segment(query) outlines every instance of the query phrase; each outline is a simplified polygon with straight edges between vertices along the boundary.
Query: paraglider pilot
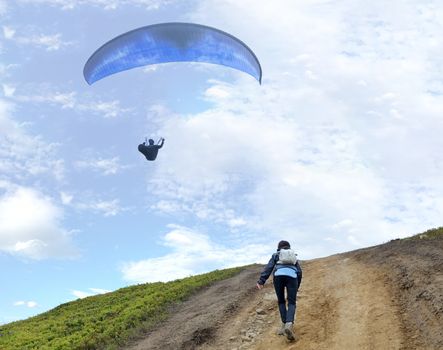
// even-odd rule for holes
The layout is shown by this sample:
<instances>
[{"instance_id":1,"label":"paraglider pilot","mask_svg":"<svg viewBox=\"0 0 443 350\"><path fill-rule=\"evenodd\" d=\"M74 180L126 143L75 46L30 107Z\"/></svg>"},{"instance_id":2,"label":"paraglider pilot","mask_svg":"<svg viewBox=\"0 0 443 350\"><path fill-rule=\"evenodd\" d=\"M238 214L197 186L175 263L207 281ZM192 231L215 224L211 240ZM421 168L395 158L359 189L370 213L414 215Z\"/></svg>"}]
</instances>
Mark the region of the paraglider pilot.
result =
<instances>
[{"instance_id":1,"label":"paraglider pilot","mask_svg":"<svg viewBox=\"0 0 443 350\"><path fill-rule=\"evenodd\" d=\"M165 140L164 138L160 138L157 144L154 144L154 140L153 139L149 139L149 145L146 145L146 141L141 144L138 145L138 150L145 156L148 161L154 161L156 158L158 154L158 150L163 146Z\"/></svg>"}]
</instances>

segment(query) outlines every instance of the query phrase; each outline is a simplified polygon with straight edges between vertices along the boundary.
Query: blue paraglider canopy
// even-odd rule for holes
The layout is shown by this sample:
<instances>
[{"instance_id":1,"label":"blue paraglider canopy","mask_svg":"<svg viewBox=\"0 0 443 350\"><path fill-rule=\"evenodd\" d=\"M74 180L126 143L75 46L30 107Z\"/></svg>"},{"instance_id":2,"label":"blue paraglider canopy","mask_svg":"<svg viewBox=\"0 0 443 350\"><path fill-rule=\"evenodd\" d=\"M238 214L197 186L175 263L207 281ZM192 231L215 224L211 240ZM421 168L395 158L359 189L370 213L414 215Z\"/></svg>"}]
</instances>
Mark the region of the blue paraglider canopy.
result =
<instances>
[{"instance_id":1,"label":"blue paraglider canopy","mask_svg":"<svg viewBox=\"0 0 443 350\"><path fill-rule=\"evenodd\" d=\"M236 37L217 29L202 25L190 23L162 23L139 28L120 35L106 43L93 53L86 63L83 72L86 81L91 84L112 74L137 67L154 64L170 62L204 62L227 66L244 72L251 75L261 83L262 73L260 63L252 50Z\"/></svg>"}]
</instances>

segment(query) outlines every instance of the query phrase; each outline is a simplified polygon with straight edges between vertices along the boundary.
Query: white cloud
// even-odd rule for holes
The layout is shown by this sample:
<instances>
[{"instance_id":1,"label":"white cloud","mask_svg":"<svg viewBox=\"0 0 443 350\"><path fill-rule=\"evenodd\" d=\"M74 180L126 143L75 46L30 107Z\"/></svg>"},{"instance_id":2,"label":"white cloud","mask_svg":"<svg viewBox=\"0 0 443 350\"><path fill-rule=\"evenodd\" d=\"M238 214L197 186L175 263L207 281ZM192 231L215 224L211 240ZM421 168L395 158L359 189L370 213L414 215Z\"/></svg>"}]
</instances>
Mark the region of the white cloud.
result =
<instances>
[{"instance_id":1,"label":"white cloud","mask_svg":"<svg viewBox=\"0 0 443 350\"><path fill-rule=\"evenodd\" d=\"M169 225L172 230L164 236L164 244L172 248L178 248L188 252L201 251L212 249L211 248L210 240L208 236L195 232L187 228L176 225Z\"/></svg>"},{"instance_id":2,"label":"white cloud","mask_svg":"<svg viewBox=\"0 0 443 350\"><path fill-rule=\"evenodd\" d=\"M228 221L228 225L232 227L237 227L242 226L247 224L247 221L240 217L238 218L233 218L229 220Z\"/></svg>"},{"instance_id":3,"label":"white cloud","mask_svg":"<svg viewBox=\"0 0 443 350\"><path fill-rule=\"evenodd\" d=\"M122 209L119 204L119 200L117 199L113 199L115 200L107 201L102 201L96 202L92 204L92 209L102 212L103 212L104 216L114 216L118 214Z\"/></svg>"},{"instance_id":4,"label":"white cloud","mask_svg":"<svg viewBox=\"0 0 443 350\"><path fill-rule=\"evenodd\" d=\"M171 249L171 252L161 257L123 263L121 267L121 271L125 280L139 283L161 281L168 281L210 271L216 268L225 268L244 265L256 262L267 262L273 249L265 246L265 245L245 243L236 248L232 248L216 243L207 235L179 225L168 225L170 231L163 238L163 244Z\"/></svg>"},{"instance_id":5,"label":"white cloud","mask_svg":"<svg viewBox=\"0 0 443 350\"><path fill-rule=\"evenodd\" d=\"M339 230L345 228L351 227L353 223L353 221L349 219L345 219L333 225L333 227L335 230Z\"/></svg>"},{"instance_id":6,"label":"white cloud","mask_svg":"<svg viewBox=\"0 0 443 350\"><path fill-rule=\"evenodd\" d=\"M381 2L366 4L345 1L339 5L321 1L268 3L257 7L253 1L231 2L204 1L190 19L219 27L239 37L255 51L264 69L263 85L259 86L249 76L239 73L234 85L211 80L202 97L213 103L213 107L201 113L177 116L163 108L159 109L162 119L154 117L160 134L166 137L166 146L156 162L157 166L147 179L149 191L158 195L161 201L152 204L152 208L168 213L186 213L200 222L224 224L231 231L234 223L242 223L241 228L260 237L265 234L276 239L283 235L295 242L311 257L381 242L441 224L443 213L443 185L438 180L443 169L443 122L443 95L438 92L442 84L435 83L442 70L437 58L443 54L437 33L443 32L443 25L436 17L443 9L432 5L422 5L419 11L409 3L392 3L384 10ZM335 237L329 244L323 243L325 237Z\"/></svg>"},{"instance_id":7,"label":"white cloud","mask_svg":"<svg viewBox=\"0 0 443 350\"><path fill-rule=\"evenodd\" d=\"M0 63L0 76L4 77L8 76L12 76L11 72L12 73L15 67L16 68L20 66L17 64L4 64ZM0 53L1 51L1 44L0 46ZM4 92L5 94L5 89ZM14 90L15 92L15 89Z\"/></svg>"},{"instance_id":8,"label":"white cloud","mask_svg":"<svg viewBox=\"0 0 443 350\"><path fill-rule=\"evenodd\" d=\"M17 185L42 175L51 175L57 181L62 180L64 175L64 165L62 160L55 158L56 144L48 144L39 136L29 134L26 123L20 124L14 121L12 114L15 110L15 106L0 99L0 172L2 181L0 181L0 250L16 256L38 260L52 257L63 258L71 258L78 254L69 236L69 232L63 228L61 224L63 213L53 202L50 198L43 195L39 190L26 186ZM5 92L9 91L7 86Z\"/></svg>"},{"instance_id":9,"label":"white cloud","mask_svg":"<svg viewBox=\"0 0 443 350\"><path fill-rule=\"evenodd\" d=\"M28 87L29 93L24 89L18 93L16 93L17 88L15 86L13 91L8 85L4 85L3 88L5 96L11 98L15 101L33 103L46 103L55 106L59 106L63 109L73 109L82 112L91 112L95 114L103 116L105 118L115 118L130 111L131 109L121 107L119 100L107 101L98 100L90 103L85 97L78 97L76 92L70 92L50 91L46 86L34 87ZM40 91L40 94L35 94L34 91Z\"/></svg>"},{"instance_id":10,"label":"white cloud","mask_svg":"<svg viewBox=\"0 0 443 350\"><path fill-rule=\"evenodd\" d=\"M20 0L18 1L27 4L42 5L47 4L47 5L59 7L63 10L72 10L78 7L83 6L91 6L100 7L106 10L115 10L122 7L127 6L137 6L145 8L147 10L156 10L165 5L171 2L171 0Z\"/></svg>"},{"instance_id":11,"label":"white cloud","mask_svg":"<svg viewBox=\"0 0 443 350\"><path fill-rule=\"evenodd\" d=\"M17 306L25 306L29 308L34 308L38 306L37 302L33 301L17 301L12 305Z\"/></svg>"},{"instance_id":12,"label":"white cloud","mask_svg":"<svg viewBox=\"0 0 443 350\"><path fill-rule=\"evenodd\" d=\"M0 250L13 255L37 260L54 257L59 258L69 258L77 256L77 252L71 240L69 233L60 224L62 219L63 213L60 208L56 207L50 198L44 196L34 189L3 183L0 189L2 192L0 196Z\"/></svg>"},{"instance_id":13,"label":"white cloud","mask_svg":"<svg viewBox=\"0 0 443 350\"><path fill-rule=\"evenodd\" d=\"M89 288L89 291L86 291L72 290L71 293L73 295L77 298L84 298L95 295L108 293L112 291L103 289L96 288Z\"/></svg>"},{"instance_id":14,"label":"white cloud","mask_svg":"<svg viewBox=\"0 0 443 350\"><path fill-rule=\"evenodd\" d=\"M13 38L15 34L15 30L12 28L7 26L3 26L3 34L6 40L7 39L11 39Z\"/></svg>"},{"instance_id":15,"label":"white cloud","mask_svg":"<svg viewBox=\"0 0 443 350\"><path fill-rule=\"evenodd\" d=\"M5 97L13 97L15 91L15 87L5 84L2 85L3 89L3 92Z\"/></svg>"},{"instance_id":16,"label":"white cloud","mask_svg":"<svg viewBox=\"0 0 443 350\"><path fill-rule=\"evenodd\" d=\"M36 302L32 301L29 301L26 303L27 307L32 308L36 307L38 304Z\"/></svg>"},{"instance_id":17,"label":"white cloud","mask_svg":"<svg viewBox=\"0 0 443 350\"><path fill-rule=\"evenodd\" d=\"M101 173L104 175L114 175L127 167L119 164L119 157L115 157L111 158L105 158L91 159L78 161L75 163L78 168L86 169L90 169Z\"/></svg>"},{"instance_id":18,"label":"white cloud","mask_svg":"<svg viewBox=\"0 0 443 350\"><path fill-rule=\"evenodd\" d=\"M60 193L60 198L62 202L62 204L67 205L71 204L73 199L73 195L63 192Z\"/></svg>"},{"instance_id":19,"label":"white cloud","mask_svg":"<svg viewBox=\"0 0 443 350\"><path fill-rule=\"evenodd\" d=\"M70 293L73 295L78 298L85 298L90 296L94 294L92 293L82 291L74 290Z\"/></svg>"},{"instance_id":20,"label":"white cloud","mask_svg":"<svg viewBox=\"0 0 443 350\"><path fill-rule=\"evenodd\" d=\"M62 35L59 33L50 35L44 34L35 34L30 31L30 35L26 36L18 34L16 29L8 26L3 26L3 35L5 39L14 41L21 45L31 45L39 47L44 47L48 51L55 51L67 46L72 45L72 42L66 42L61 39Z\"/></svg>"},{"instance_id":21,"label":"white cloud","mask_svg":"<svg viewBox=\"0 0 443 350\"><path fill-rule=\"evenodd\" d=\"M0 100L0 172L4 179L6 175L9 181L22 180L27 177L33 177L44 174L51 174L56 180L61 180L64 175L64 164L63 160L55 158L55 152L58 146L56 143L47 143L39 136L35 136L29 133L26 124L20 124L14 121L12 114L16 106L1 99Z\"/></svg>"},{"instance_id":22,"label":"white cloud","mask_svg":"<svg viewBox=\"0 0 443 350\"><path fill-rule=\"evenodd\" d=\"M95 212L100 213L106 217L115 216L122 212L127 210L127 208L122 207L118 199L113 199L111 200L95 200L88 202L83 202L77 205L80 209L85 210L91 210Z\"/></svg>"},{"instance_id":23,"label":"white cloud","mask_svg":"<svg viewBox=\"0 0 443 350\"><path fill-rule=\"evenodd\" d=\"M170 214L186 214L200 224L225 224L227 235L237 230L277 239L281 235L285 235L313 254L354 248L355 244L366 245L440 224L443 211L443 186L439 180L443 168L441 116L443 112L441 65L441 5L427 4L371 2L283 1L257 5L252 1L208 1L199 3L195 13L184 15L192 21L218 27L239 37L255 51L262 64L264 72L263 86L259 86L250 76L234 71L235 83L209 81L201 97L213 106L205 112L177 116L158 104L150 109L149 128L166 137L167 141L147 180L151 208ZM9 98L24 101L45 102L66 108L90 111L109 117L120 115L124 110L117 101L100 101L95 104L72 92L57 91L25 94L18 85ZM97 200L87 205L91 209L112 215L119 203ZM65 2L53 0L39 3L63 7L87 6L86 2ZM20 34L19 28L8 27L5 33L13 39ZM88 4L112 8L116 3L95 1ZM325 237L333 238L329 246L323 243ZM15 167L15 162L9 161L6 166Z\"/></svg>"},{"instance_id":24,"label":"white cloud","mask_svg":"<svg viewBox=\"0 0 443 350\"><path fill-rule=\"evenodd\" d=\"M94 103L88 104L79 104L78 106L79 110L84 111L92 111L98 114L102 114L106 118L114 118L130 110L128 109L124 109L120 107L120 102L115 100L114 101L106 102L99 101Z\"/></svg>"},{"instance_id":25,"label":"white cloud","mask_svg":"<svg viewBox=\"0 0 443 350\"><path fill-rule=\"evenodd\" d=\"M225 99L230 97L229 91L225 90L222 86L218 86L216 85L209 88L205 91L205 96L209 99L214 99L216 100L221 99Z\"/></svg>"},{"instance_id":26,"label":"white cloud","mask_svg":"<svg viewBox=\"0 0 443 350\"><path fill-rule=\"evenodd\" d=\"M74 108L77 104L76 93L74 92L63 93L59 92L45 92L37 95L33 94L25 95L15 95L14 97L16 101L23 102L31 102L44 103L48 103L52 105L60 105L62 109L70 109ZM41 91L41 89L38 90Z\"/></svg>"},{"instance_id":27,"label":"white cloud","mask_svg":"<svg viewBox=\"0 0 443 350\"><path fill-rule=\"evenodd\" d=\"M30 42L39 46L45 46L48 51L52 51L59 50L61 47L71 45L71 43L67 42L63 42L61 39L61 34L56 34L54 35L41 35L37 37L30 39L29 38Z\"/></svg>"}]
</instances>

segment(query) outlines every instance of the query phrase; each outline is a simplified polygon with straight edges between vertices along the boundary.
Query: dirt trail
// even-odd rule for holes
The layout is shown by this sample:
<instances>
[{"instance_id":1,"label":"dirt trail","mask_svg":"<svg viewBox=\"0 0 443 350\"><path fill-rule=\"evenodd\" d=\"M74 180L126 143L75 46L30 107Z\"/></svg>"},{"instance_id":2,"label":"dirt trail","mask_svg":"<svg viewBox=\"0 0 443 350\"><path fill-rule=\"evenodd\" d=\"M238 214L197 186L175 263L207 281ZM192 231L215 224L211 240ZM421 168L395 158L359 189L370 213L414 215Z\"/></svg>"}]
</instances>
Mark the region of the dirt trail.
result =
<instances>
[{"instance_id":1,"label":"dirt trail","mask_svg":"<svg viewBox=\"0 0 443 350\"><path fill-rule=\"evenodd\" d=\"M241 304L249 299L249 296L254 294L254 282L261 266L256 265L247 268L234 277L221 281L215 283L211 286L202 290L191 297L172 311L170 316L167 321L162 323L155 329L133 344L124 348L130 350L164 350L195 349L202 344L212 341L216 335L218 329L222 328L224 324L228 324L229 319L241 308Z\"/></svg>"},{"instance_id":2,"label":"dirt trail","mask_svg":"<svg viewBox=\"0 0 443 350\"><path fill-rule=\"evenodd\" d=\"M344 258L340 256L333 256L328 258L312 261L306 264L306 275L305 284L301 290L296 330L299 340L291 349L398 349L400 345L402 336L395 306L393 305L390 292L383 283L383 276L378 275L376 271L354 261L350 258ZM259 349L272 349L264 344Z\"/></svg>"},{"instance_id":3,"label":"dirt trail","mask_svg":"<svg viewBox=\"0 0 443 350\"><path fill-rule=\"evenodd\" d=\"M294 350L399 349L403 350L422 349L443 349L443 237L430 241L399 241L320 259L302 262L303 280L297 300L297 316L295 328L296 341L291 342L275 333L280 324L276 299L271 277L261 291L253 289L263 266L252 266L233 278L219 282L195 295L182 305L170 319L135 345L126 349L166 349L233 350L253 349L258 350L276 350L283 349Z\"/></svg>"},{"instance_id":4,"label":"dirt trail","mask_svg":"<svg viewBox=\"0 0 443 350\"><path fill-rule=\"evenodd\" d=\"M272 283L267 283L264 289L255 295L254 302L237 314L231 323L231 327L227 327L220 332L220 339L200 349L254 349L259 350L282 349L342 349L399 349L402 341L401 327L390 292L384 284L384 278L372 269L350 258L344 258L339 255L307 262L303 264L304 276L298 299L297 319L295 329L297 341L290 342L283 336L276 335L276 329L280 323Z\"/></svg>"}]
</instances>

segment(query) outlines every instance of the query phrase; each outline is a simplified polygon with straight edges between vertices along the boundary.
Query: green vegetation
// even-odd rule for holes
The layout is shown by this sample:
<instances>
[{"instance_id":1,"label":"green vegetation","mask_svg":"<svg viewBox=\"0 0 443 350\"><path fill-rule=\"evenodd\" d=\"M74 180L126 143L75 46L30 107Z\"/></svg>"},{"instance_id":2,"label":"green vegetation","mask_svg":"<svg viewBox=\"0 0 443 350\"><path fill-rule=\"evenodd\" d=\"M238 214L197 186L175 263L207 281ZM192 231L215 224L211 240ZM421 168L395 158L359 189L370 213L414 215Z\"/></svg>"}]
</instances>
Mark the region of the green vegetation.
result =
<instances>
[{"instance_id":1,"label":"green vegetation","mask_svg":"<svg viewBox=\"0 0 443 350\"><path fill-rule=\"evenodd\" d=\"M436 228L430 229L422 233L415 235L411 237L405 238L405 240L409 240L426 239L434 239L439 237L443 235L443 227L438 227L440 228Z\"/></svg>"},{"instance_id":2,"label":"green vegetation","mask_svg":"<svg viewBox=\"0 0 443 350\"><path fill-rule=\"evenodd\" d=\"M173 303L181 301L200 288L216 281L228 278L239 272L243 268L233 268L222 270L216 270L212 272L165 283L160 282L144 284L123 288L111 293L91 297L63 304L47 312L28 319L0 326L0 350L21 349L37 349L41 350L52 349L116 349L132 337L151 328L160 321L166 318L168 307Z\"/></svg>"}]
</instances>

